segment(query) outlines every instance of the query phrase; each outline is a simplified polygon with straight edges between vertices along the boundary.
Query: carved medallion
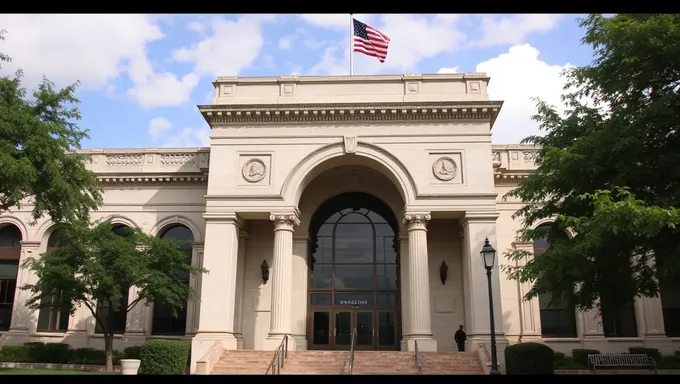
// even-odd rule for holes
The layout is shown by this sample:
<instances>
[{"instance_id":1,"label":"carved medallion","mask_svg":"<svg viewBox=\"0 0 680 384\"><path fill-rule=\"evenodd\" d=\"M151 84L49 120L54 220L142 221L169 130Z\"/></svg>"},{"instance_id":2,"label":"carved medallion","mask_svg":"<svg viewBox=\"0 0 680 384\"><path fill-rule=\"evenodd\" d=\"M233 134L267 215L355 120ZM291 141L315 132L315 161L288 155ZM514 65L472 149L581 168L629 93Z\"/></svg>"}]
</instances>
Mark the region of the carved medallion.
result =
<instances>
[{"instance_id":1,"label":"carved medallion","mask_svg":"<svg viewBox=\"0 0 680 384\"><path fill-rule=\"evenodd\" d=\"M449 157L442 157L433 162L433 173L436 178L442 181L450 181L456 176L457 172L457 166L454 160Z\"/></svg>"},{"instance_id":2,"label":"carved medallion","mask_svg":"<svg viewBox=\"0 0 680 384\"><path fill-rule=\"evenodd\" d=\"M242 170L242 174L245 180L249 182L254 183L258 182L264 179L266 172L266 167L264 163L259 159L251 159L246 162L243 166Z\"/></svg>"}]
</instances>

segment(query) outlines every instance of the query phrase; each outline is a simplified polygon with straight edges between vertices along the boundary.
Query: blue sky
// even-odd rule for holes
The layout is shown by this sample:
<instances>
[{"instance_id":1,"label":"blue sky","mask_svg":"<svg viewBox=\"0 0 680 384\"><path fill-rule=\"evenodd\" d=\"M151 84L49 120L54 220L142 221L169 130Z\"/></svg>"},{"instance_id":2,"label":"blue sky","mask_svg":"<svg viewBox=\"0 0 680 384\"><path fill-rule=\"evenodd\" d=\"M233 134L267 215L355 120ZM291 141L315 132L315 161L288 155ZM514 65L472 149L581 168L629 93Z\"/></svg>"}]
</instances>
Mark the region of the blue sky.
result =
<instances>
[{"instance_id":1,"label":"blue sky","mask_svg":"<svg viewBox=\"0 0 680 384\"><path fill-rule=\"evenodd\" d=\"M338 75L349 73L349 14L264 15L0 15L0 28L7 31L6 40L0 43L0 51L13 57L13 62L0 68L0 76L12 75L18 67L24 70L26 87L33 88L44 75L60 87L80 80L81 127L89 129L91 138L82 144L84 148L171 147L208 145L210 131L195 105L211 103L214 91L211 82L218 76ZM567 66L588 64L592 59L592 49L579 43L584 32L577 26L577 15L418 15L354 15L392 38L387 59L382 65L376 59L355 54L355 74L466 72L485 72L491 76L490 98L506 102L492 131L495 144L517 143L526 136L537 132L537 125L529 119L535 110L531 97L539 97L558 105L564 81L559 72Z\"/></svg>"}]
</instances>

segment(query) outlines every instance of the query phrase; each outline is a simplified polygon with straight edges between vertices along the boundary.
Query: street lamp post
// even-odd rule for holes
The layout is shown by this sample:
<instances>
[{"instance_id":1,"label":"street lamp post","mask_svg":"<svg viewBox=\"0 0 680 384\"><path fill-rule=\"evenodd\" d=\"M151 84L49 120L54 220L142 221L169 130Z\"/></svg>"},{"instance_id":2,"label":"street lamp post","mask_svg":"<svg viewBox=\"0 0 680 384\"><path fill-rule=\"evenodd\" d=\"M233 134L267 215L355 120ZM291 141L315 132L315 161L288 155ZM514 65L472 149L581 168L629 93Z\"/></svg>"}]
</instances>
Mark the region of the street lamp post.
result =
<instances>
[{"instance_id":1,"label":"street lamp post","mask_svg":"<svg viewBox=\"0 0 680 384\"><path fill-rule=\"evenodd\" d=\"M491 369L489 373L491 375L500 375L498 368L495 331L492 288L491 273L493 266L494 268L496 251L489 242L488 238L486 238L480 254L484 263L488 283L489 305L490 328L491 360Z\"/></svg>"}]
</instances>

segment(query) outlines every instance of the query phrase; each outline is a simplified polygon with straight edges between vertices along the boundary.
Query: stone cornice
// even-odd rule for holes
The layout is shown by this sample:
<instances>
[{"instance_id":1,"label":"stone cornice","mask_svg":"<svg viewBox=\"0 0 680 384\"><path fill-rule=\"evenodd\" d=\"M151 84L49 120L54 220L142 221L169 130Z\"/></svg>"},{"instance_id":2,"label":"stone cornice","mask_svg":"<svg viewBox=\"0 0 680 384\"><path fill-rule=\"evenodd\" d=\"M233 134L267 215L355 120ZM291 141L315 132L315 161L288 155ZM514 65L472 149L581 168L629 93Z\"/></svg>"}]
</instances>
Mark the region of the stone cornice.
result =
<instances>
[{"instance_id":1,"label":"stone cornice","mask_svg":"<svg viewBox=\"0 0 680 384\"><path fill-rule=\"evenodd\" d=\"M140 174L129 174L125 175L97 175L97 180L106 187L125 186L134 185L138 186L143 185L207 185L207 177L202 174L166 174L162 175Z\"/></svg>"},{"instance_id":2,"label":"stone cornice","mask_svg":"<svg viewBox=\"0 0 680 384\"><path fill-rule=\"evenodd\" d=\"M351 122L391 121L395 122L414 121L486 120L493 125L503 103L499 101L451 101L447 102L380 103L315 104L278 104L256 105L207 105L199 106L200 111L209 124L285 124Z\"/></svg>"},{"instance_id":3,"label":"stone cornice","mask_svg":"<svg viewBox=\"0 0 680 384\"><path fill-rule=\"evenodd\" d=\"M539 147L528 145L494 145L492 148L492 164L494 171L494 181L496 185L516 185L525 180L536 170L535 160L539 150Z\"/></svg>"}]
</instances>

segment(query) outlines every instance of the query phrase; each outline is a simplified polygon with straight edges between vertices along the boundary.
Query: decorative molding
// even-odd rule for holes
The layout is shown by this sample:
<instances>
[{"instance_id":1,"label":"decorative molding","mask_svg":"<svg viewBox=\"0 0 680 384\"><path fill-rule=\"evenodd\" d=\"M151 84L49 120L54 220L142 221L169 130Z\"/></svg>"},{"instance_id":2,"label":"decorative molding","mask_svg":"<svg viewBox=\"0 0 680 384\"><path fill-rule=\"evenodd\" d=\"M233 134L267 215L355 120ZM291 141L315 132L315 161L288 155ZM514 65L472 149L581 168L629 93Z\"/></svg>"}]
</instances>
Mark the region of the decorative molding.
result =
<instances>
[{"instance_id":1,"label":"decorative molding","mask_svg":"<svg viewBox=\"0 0 680 384\"><path fill-rule=\"evenodd\" d=\"M106 166L141 166L143 163L143 155L139 154L115 154L111 155L105 155L106 161Z\"/></svg>"},{"instance_id":2,"label":"decorative molding","mask_svg":"<svg viewBox=\"0 0 680 384\"><path fill-rule=\"evenodd\" d=\"M402 103L300 104L237 105L220 105L198 106L208 124L286 124L348 122L390 121L437 121L464 120L488 120L493 124L503 103L494 101L480 101L476 102Z\"/></svg>"},{"instance_id":3,"label":"decorative molding","mask_svg":"<svg viewBox=\"0 0 680 384\"><path fill-rule=\"evenodd\" d=\"M431 215L426 213L416 213L412 214L406 213L403 219L403 223L409 231L414 230L420 229L422 230L426 229L427 224L431 219Z\"/></svg>"},{"instance_id":4,"label":"decorative molding","mask_svg":"<svg viewBox=\"0 0 680 384\"><path fill-rule=\"evenodd\" d=\"M196 165L196 153L166 153L160 155L160 161L162 165L182 165L180 166L189 165Z\"/></svg>"},{"instance_id":5,"label":"decorative molding","mask_svg":"<svg viewBox=\"0 0 680 384\"><path fill-rule=\"evenodd\" d=\"M122 175L118 176L102 175L98 175L97 178L99 182L106 186L125 185L173 185L177 184L182 185L207 185L207 177L203 175L174 175L170 174L166 175L145 175Z\"/></svg>"},{"instance_id":6,"label":"decorative molding","mask_svg":"<svg viewBox=\"0 0 680 384\"><path fill-rule=\"evenodd\" d=\"M300 220L296 214L273 214L268 218L273 222L274 226L274 230L290 230L290 231L294 230L294 227L300 225Z\"/></svg>"},{"instance_id":7,"label":"decorative molding","mask_svg":"<svg viewBox=\"0 0 680 384\"><path fill-rule=\"evenodd\" d=\"M449 181L455 178L457 171L458 167L456 163L452 158L448 157L441 157L433 162L432 169L433 173L436 178L442 181Z\"/></svg>"},{"instance_id":8,"label":"decorative molding","mask_svg":"<svg viewBox=\"0 0 680 384\"><path fill-rule=\"evenodd\" d=\"M245 180L251 183L256 183L264 179L266 175L267 169L266 164L261 160L257 158L248 160L243 166L242 169L242 175Z\"/></svg>"},{"instance_id":9,"label":"decorative molding","mask_svg":"<svg viewBox=\"0 0 680 384\"><path fill-rule=\"evenodd\" d=\"M356 153L357 147L357 142L358 140L356 136L345 136L343 137L344 141L344 152L347 154L352 154Z\"/></svg>"}]
</instances>

